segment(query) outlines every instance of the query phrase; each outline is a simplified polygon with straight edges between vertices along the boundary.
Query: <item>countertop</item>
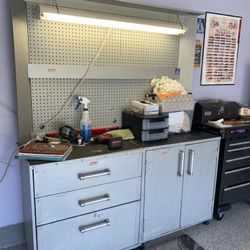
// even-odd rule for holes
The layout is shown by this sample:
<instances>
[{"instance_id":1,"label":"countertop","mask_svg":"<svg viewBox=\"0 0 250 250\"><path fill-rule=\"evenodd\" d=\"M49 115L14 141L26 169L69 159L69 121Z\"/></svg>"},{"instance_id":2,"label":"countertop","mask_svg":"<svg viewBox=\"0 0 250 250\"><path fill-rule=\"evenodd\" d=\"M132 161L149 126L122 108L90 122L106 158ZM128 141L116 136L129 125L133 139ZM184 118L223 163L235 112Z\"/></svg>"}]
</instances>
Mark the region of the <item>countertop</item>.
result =
<instances>
[{"instance_id":1,"label":"countertop","mask_svg":"<svg viewBox=\"0 0 250 250\"><path fill-rule=\"evenodd\" d=\"M142 142L135 140L131 140L123 141L123 145L122 148L110 150L106 144L89 143L84 146L74 146L73 150L67 158L67 160L79 159L80 158L95 156L99 155L112 153L125 151L127 150L131 150L150 147L154 147L174 144L179 143L191 142L193 141L211 139L219 136L203 131L196 130L198 131L187 132L189 133L183 133L175 135L169 135L168 139L158 141L146 142ZM29 161L30 165L35 165L39 164L48 163L48 161Z\"/></svg>"}]
</instances>

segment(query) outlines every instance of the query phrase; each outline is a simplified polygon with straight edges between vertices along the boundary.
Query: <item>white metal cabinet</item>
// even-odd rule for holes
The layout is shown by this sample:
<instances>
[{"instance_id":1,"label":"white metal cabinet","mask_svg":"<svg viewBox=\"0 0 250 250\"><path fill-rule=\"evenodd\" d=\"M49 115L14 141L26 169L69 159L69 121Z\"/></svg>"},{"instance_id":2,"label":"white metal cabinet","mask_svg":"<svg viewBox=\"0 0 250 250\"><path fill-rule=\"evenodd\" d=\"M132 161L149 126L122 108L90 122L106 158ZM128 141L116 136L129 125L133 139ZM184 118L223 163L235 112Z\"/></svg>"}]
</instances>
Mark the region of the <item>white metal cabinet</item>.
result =
<instances>
[{"instance_id":1,"label":"white metal cabinet","mask_svg":"<svg viewBox=\"0 0 250 250\"><path fill-rule=\"evenodd\" d=\"M144 227L143 240L147 241L160 236L212 218L215 185L219 144L219 139L203 142L198 142L191 144L183 144L179 146L170 146L159 149L151 150L146 150L146 166L144 212Z\"/></svg>"},{"instance_id":2,"label":"white metal cabinet","mask_svg":"<svg viewBox=\"0 0 250 250\"><path fill-rule=\"evenodd\" d=\"M55 163L51 163L35 165L30 165L25 161L22 168L23 184L28 184L23 186L24 200L28 201L28 204L24 204L25 208L25 227L28 250L84 249L88 250L107 249L112 250L129 249L139 245L141 194L141 182L143 150L138 149L129 151L120 152L98 156L78 159Z\"/></svg>"}]
</instances>

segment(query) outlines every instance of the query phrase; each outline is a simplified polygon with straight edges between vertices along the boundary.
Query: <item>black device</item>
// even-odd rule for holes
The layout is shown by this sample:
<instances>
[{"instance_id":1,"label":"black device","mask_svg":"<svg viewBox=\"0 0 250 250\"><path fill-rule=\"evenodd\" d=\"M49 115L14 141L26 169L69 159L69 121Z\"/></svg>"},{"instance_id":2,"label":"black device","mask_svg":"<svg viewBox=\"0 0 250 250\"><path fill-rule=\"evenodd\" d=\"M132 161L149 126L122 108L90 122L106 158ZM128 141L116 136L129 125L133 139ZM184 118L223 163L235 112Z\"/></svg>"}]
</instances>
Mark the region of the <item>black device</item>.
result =
<instances>
[{"instance_id":1,"label":"black device","mask_svg":"<svg viewBox=\"0 0 250 250\"><path fill-rule=\"evenodd\" d=\"M111 149L116 149L121 148L123 144L123 140L122 137L118 136L114 136L116 137L110 137L108 140L108 148Z\"/></svg>"},{"instance_id":2,"label":"black device","mask_svg":"<svg viewBox=\"0 0 250 250\"><path fill-rule=\"evenodd\" d=\"M214 210L214 218L219 220L222 219L225 211L231 208L232 203L242 200L250 201L250 144L250 124L237 124L229 126L215 126L209 123L210 120L217 120L222 118L227 119L234 119L238 118L239 105L234 102L210 101L200 101L195 106L193 122L193 128L204 130L222 137L221 138L220 149L218 164L217 182L216 187Z\"/></svg>"},{"instance_id":3,"label":"black device","mask_svg":"<svg viewBox=\"0 0 250 250\"><path fill-rule=\"evenodd\" d=\"M213 121L218 120L223 118L226 119L237 119L239 115L239 107L238 103L230 101L212 100L203 100L205 101L200 101L196 102L194 110L193 121L193 126L195 126L201 124L205 124L209 121Z\"/></svg>"},{"instance_id":4,"label":"black device","mask_svg":"<svg viewBox=\"0 0 250 250\"><path fill-rule=\"evenodd\" d=\"M78 134L76 130L70 126L62 126L59 130L60 139L62 140L66 140L70 142L71 143L77 143L78 141Z\"/></svg>"},{"instance_id":5,"label":"black device","mask_svg":"<svg viewBox=\"0 0 250 250\"><path fill-rule=\"evenodd\" d=\"M129 111L123 111L122 114L122 127L125 128L129 128L132 132L136 139L143 142L146 141L151 141L167 139L168 135L168 124L169 118L168 114L164 113L165 114L151 115L146 115L138 114L132 111L128 110Z\"/></svg>"}]
</instances>

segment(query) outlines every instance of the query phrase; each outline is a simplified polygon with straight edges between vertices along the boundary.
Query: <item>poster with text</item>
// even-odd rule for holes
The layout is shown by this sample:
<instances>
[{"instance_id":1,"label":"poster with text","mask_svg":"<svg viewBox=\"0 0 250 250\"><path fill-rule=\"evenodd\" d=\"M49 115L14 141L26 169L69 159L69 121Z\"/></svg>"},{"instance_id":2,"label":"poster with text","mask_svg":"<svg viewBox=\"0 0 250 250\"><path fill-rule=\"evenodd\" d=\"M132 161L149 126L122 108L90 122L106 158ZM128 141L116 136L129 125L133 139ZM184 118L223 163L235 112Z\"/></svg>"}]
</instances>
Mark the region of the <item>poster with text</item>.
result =
<instances>
[{"instance_id":1,"label":"poster with text","mask_svg":"<svg viewBox=\"0 0 250 250\"><path fill-rule=\"evenodd\" d=\"M219 14L211 13L206 13L206 25L204 42L203 57L202 69L201 78L201 85L226 85L235 84L236 68L238 51L239 47L240 34L241 22L241 17L231 16Z\"/></svg>"}]
</instances>

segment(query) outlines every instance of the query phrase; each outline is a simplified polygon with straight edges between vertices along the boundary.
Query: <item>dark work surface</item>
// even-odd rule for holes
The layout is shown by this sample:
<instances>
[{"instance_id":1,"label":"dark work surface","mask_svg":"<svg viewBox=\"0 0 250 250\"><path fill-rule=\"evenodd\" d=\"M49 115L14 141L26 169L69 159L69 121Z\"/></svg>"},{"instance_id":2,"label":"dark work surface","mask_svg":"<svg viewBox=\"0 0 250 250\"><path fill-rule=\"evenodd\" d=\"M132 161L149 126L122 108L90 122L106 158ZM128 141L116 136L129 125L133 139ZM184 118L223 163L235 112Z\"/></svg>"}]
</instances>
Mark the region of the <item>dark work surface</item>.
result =
<instances>
[{"instance_id":1,"label":"dark work surface","mask_svg":"<svg viewBox=\"0 0 250 250\"><path fill-rule=\"evenodd\" d=\"M110 150L108 149L108 145L104 144L89 143L84 146L74 146L74 148L70 155L68 156L67 160L71 160L80 158L100 155L124 151L148 147L159 146L169 145L179 143L190 142L198 140L202 140L219 137L218 136L199 130L175 135L169 135L168 139L158 141L146 142L142 142L134 140L123 141L123 145L122 148ZM29 161L30 165L42 164L43 163L48 163L48 161Z\"/></svg>"},{"instance_id":2,"label":"dark work surface","mask_svg":"<svg viewBox=\"0 0 250 250\"><path fill-rule=\"evenodd\" d=\"M107 144L94 143L90 142L84 146L80 146L74 145L73 150L67 158L66 160L70 160L87 157L93 156L97 156L99 155L112 153L119 152L141 148L142 148L142 146L140 142L133 140L126 140L128 141L123 141L123 146L120 148L111 150L109 149ZM31 165L35 165L39 164L48 163L52 161L35 161L33 160L28 162Z\"/></svg>"},{"instance_id":3,"label":"dark work surface","mask_svg":"<svg viewBox=\"0 0 250 250\"><path fill-rule=\"evenodd\" d=\"M70 160L85 157L93 156L118 152L129 150L137 149L142 147L140 143L133 140L126 140L128 141L123 141L123 145L121 148L115 149L112 150L108 149L108 145L104 144L96 143L91 143L87 144L84 146L74 146L74 148L72 152L68 157L67 160Z\"/></svg>"}]
</instances>

